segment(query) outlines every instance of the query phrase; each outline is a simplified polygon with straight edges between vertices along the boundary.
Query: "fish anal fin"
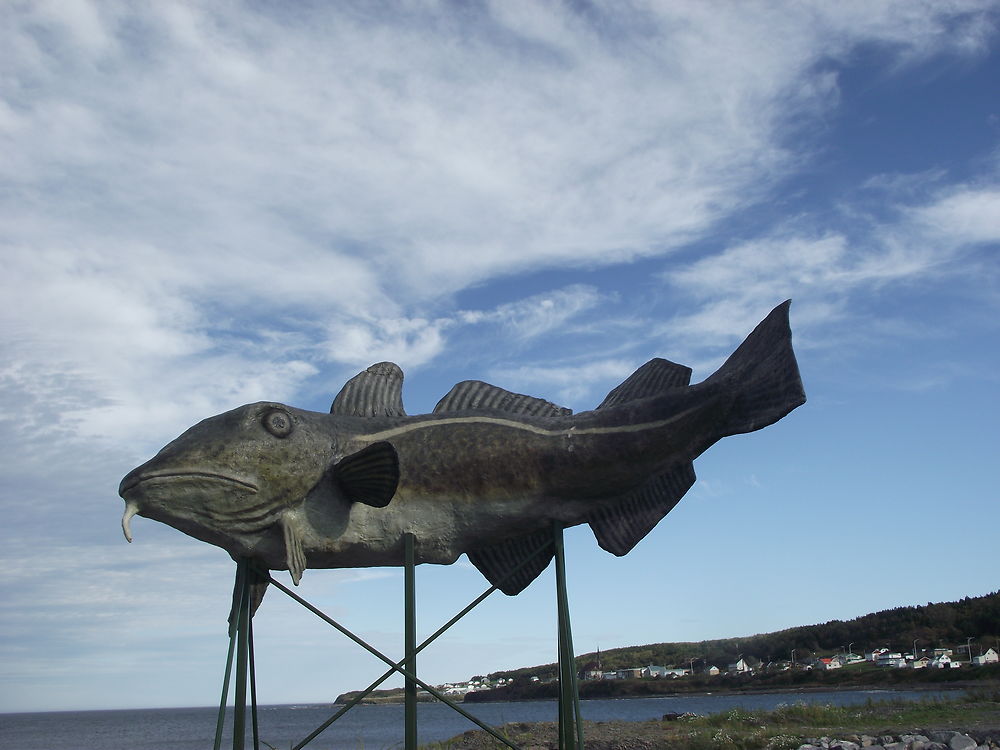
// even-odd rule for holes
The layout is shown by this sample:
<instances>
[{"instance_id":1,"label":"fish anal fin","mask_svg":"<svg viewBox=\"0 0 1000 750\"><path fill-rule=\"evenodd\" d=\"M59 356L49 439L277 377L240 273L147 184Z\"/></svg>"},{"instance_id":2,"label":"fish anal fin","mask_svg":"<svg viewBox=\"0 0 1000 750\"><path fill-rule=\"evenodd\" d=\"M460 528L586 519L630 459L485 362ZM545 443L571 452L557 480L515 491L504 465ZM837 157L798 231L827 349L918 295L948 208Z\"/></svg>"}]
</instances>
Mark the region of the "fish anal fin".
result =
<instances>
[{"instance_id":1,"label":"fish anal fin","mask_svg":"<svg viewBox=\"0 0 1000 750\"><path fill-rule=\"evenodd\" d=\"M468 556L473 565L494 585L507 595L517 595L533 581L548 565L554 554L552 531L547 529L520 536L506 539L498 543L470 551Z\"/></svg>"},{"instance_id":2,"label":"fish anal fin","mask_svg":"<svg viewBox=\"0 0 1000 750\"><path fill-rule=\"evenodd\" d=\"M602 409L619 405L632 401L662 394L666 390L689 386L692 372L691 368L660 358L654 358L636 370L632 375L611 391L596 409Z\"/></svg>"},{"instance_id":3,"label":"fish anal fin","mask_svg":"<svg viewBox=\"0 0 1000 750\"><path fill-rule=\"evenodd\" d=\"M571 416L572 410L554 404L546 400L508 391L481 381L470 380L457 383L438 403L432 412L436 413L481 410L496 410L518 415L551 417L558 416Z\"/></svg>"},{"instance_id":4,"label":"fish anal fin","mask_svg":"<svg viewBox=\"0 0 1000 750\"><path fill-rule=\"evenodd\" d=\"M604 549L618 556L626 555L677 503L694 483L696 479L692 463L686 463L670 471L652 478L635 490L608 502L588 519L599 545Z\"/></svg>"},{"instance_id":5,"label":"fish anal fin","mask_svg":"<svg viewBox=\"0 0 1000 750\"><path fill-rule=\"evenodd\" d=\"M382 362L373 365L352 378L345 384L331 406L330 413L345 416L375 417L380 416L406 416L402 401L402 387L404 376L402 370L393 362Z\"/></svg>"},{"instance_id":6,"label":"fish anal fin","mask_svg":"<svg viewBox=\"0 0 1000 750\"><path fill-rule=\"evenodd\" d=\"M388 505L395 493L400 478L398 455L394 447L388 442L380 441L372 444L344 458L333 467L333 478L349 500L380 508Z\"/></svg>"}]
</instances>

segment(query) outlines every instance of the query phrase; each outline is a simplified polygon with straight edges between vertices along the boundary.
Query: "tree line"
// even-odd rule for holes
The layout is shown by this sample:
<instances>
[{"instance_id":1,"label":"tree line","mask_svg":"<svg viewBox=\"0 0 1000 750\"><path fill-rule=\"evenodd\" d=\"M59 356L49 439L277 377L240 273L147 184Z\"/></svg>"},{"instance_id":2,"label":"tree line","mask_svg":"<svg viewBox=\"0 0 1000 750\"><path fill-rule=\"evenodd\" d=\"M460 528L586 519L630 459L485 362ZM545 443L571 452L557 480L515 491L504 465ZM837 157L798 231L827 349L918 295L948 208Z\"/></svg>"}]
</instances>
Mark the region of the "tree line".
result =
<instances>
[{"instance_id":1,"label":"tree line","mask_svg":"<svg viewBox=\"0 0 1000 750\"><path fill-rule=\"evenodd\" d=\"M723 670L741 656L753 666L790 660L803 661L816 655L827 656L848 648L857 654L883 647L902 652L911 652L916 641L918 651L940 647L953 648L958 656L965 654L967 645L973 657L990 647L1000 650L1000 595L998 591L979 597L966 597L958 601L898 607L868 614L847 621L835 620L820 624L796 627L772 633L697 642L660 643L617 648L599 652L601 669L612 670L649 665L692 667L698 672L713 664ZM550 664L490 673L490 679L539 677L545 679L556 675L556 664ZM578 670L598 663L598 653L592 652L575 657Z\"/></svg>"}]
</instances>

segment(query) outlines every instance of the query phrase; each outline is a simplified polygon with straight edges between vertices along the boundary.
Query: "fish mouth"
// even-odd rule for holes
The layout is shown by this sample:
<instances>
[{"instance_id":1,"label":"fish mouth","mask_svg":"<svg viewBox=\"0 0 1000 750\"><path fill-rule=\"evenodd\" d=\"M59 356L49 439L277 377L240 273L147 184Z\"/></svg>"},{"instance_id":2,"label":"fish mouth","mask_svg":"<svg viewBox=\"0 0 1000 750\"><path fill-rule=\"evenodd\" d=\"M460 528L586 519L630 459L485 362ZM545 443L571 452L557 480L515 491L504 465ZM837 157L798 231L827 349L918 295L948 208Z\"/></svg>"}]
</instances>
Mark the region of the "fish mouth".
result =
<instances>
[{"instance_id":1,"label":"fish mouth","mask_svg":"<svg viewBox=\"0 0 1000 750\"><path fill-rule=\"evenodd\" d=\"M123 496L130 490L142 483L148 481L162 479L180 479L203 478L236 485L241 489L256 494L260 489L252 482L232 476L206 471L175 470L171 471L158 471L146 473L134 477L129 476L124 479L120 485L119 494Z\"/></svg>"},{"instance_id":2,"label":"fish mouth","mask_svg":"<svg viewBox=\"0 0 1000 750\"><path fill-rule=\"evenodd\" d=\"M121 523L124 536L128 542L132 543L132 535L130 525L131 519L141 512L139 498L133 497L129 498L128 493L144 482L159 480L207 479L217 482L232 485L240 490L253 494L257 494L259 490L257 485L247 480L215 472L196 470L163 470L136 474L130 474L123 479L119 488L119 495L126 500L126 506Z\"/></svg>"}]
</instances>

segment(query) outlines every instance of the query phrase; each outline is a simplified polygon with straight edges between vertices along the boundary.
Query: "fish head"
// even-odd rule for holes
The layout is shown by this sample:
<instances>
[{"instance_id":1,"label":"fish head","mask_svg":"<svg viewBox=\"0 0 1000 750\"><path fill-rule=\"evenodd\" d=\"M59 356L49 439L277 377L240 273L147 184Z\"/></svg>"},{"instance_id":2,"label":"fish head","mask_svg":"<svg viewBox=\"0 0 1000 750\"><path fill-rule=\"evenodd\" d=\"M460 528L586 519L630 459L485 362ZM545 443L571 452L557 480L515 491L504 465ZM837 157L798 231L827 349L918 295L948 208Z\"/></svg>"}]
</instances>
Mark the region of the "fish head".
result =
<instances>
[{"instance_id":1,"label":"fish head","mask_svg":"<svg viewBox=\"0 0 1000 750\"><path fill-rule=\"evenodd\" d=\"M235 556L246 555L260 543L265 531L279 520L284 512L298 505L321 480L330 465L332 439L321 415L268 401L248 405L202 420L161 449L154 457L124 476L118 491L127 504L122 523L127 540L131 541L130 521L134 514L160 521L202 540L222 547Z\"/></svg>"}]
</instances>

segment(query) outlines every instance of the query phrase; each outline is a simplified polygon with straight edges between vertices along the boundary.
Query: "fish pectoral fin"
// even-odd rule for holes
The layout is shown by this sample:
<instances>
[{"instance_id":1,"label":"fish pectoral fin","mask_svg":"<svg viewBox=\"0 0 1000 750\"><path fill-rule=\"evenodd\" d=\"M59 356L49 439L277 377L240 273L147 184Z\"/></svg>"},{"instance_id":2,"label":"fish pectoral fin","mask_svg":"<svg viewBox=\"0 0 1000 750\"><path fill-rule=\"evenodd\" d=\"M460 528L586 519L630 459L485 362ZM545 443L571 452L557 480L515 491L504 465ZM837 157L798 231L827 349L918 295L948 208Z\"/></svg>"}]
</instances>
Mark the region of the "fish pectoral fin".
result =
<instances>
[{"instance_id":1,"label":"fish pectoral fin","mask_svg":"<svg viewBox=\"0 0 1000 750\"><path fill-rule=\"evenodd\" d=\"M521 415L550 417L569 416L573 413L570 409L558 406L546 400L512 392L480 381L469 380L458 383L435 406L433 413L453 412L488 409Z\"/></svg>"},{"instance_id":2,"label":"fish pectoral fin","mask_svg":"<svg viewBox=\"0 0 1000 750\"><path fill-rule=\"evenodd\" d=\"M389 504L395 494L399 481L399 464L398 455L394 447L389 442L376 442L355 453L344 458L333 467L333 477L349 500L381 508Z\"/></svg>"},{"instance_id":3,"label":"fish pectoral fin","mask_svg":"<svg viewBox=\"0 0 1000 750\"><path fill-rule=\"evenodd\" d=\"M402 401L403 372L396 364L389 362L382 362L371 366L354 377L346 383L332 404L330 414L367 417L390 416L406 416Z\"/></svg>"},{"instance_id":4,"label":"fish pectoral fin","mask_svg":"<svg viewBox=\"0 0 1000 750\"><path fill-rule=\"evenodd\" d=\"M521 536L506 539L496 544L483 547L468 552L469 560L489 581L507 595L516 595L529 585L548 565L554 554L552 530L546 529Z\"/></svg>"},{"instance_id":5,"label":"fish pectoral fin","mask_svg":"<svg viewBox=\"0 0 1000 750\"><path fill-rule=\"evenodd\" d=\"M283 513L281 521L286 552L286 563L294 585L298 585L307 565L302 543L302 525L303 521L299 515L291 511Z\"/></svg>"},{"instance_id":6,"label":"fish pectoral fin","mask_svg":"<svg viewBox=\"0 0 1000 750\"><path fill-rule=\"evenodd\" d=\"M677 503L694 483L696 479L693 464L689 462L661 475L653 477L637 489L617 498L606 501L600 510L591 515L588 521L599 544L602 548L618 556L626 555Z\"/></svg>"},{"instance_id":7,"label":"fish pectoral fin","mask_svg":"<svg viewBox=\"0 0 1000 750\"><path fill-rule=\"evenodd\" d=\"M616 406L633 401L659 395L666 391L677 388L683 388L689 385L692 372L691 368L660 358L655 358L645 364L609 393L597 409L603 409Z\"/></svg>"}]
</instances>

